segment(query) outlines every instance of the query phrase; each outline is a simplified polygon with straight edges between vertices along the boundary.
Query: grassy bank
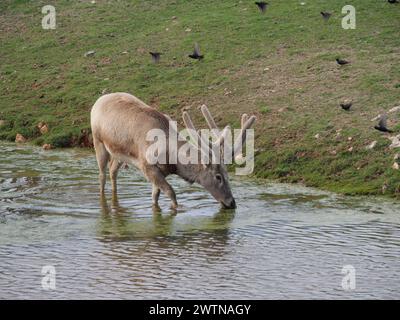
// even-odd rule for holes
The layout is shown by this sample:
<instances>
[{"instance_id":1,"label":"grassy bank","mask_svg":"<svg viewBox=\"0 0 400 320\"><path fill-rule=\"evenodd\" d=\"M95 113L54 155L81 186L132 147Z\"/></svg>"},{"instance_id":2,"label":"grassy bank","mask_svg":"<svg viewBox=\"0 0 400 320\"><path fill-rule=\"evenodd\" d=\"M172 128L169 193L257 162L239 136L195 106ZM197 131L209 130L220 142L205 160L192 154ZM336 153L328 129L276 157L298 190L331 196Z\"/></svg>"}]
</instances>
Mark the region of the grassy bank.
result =
<instances>
[{"instance_id":1,"label":"grassy bank","mask_svg":"<svg viewBox=\"0 0 400 320\"><path fill-rule=\"evenodd\" d=\"M48 143L58 147L84 144L89 124L89 112L92 105L102 92L126 91L132 93L151 105L180 120L182 107L189 108L192 115L199 114L198 106L206 102L221 126L228 123L238 126L240 113L256 113L258 121L255 127L257 152L255 176L289 182L301 182L307 185L352 194L382 194L382 185L389 195L400 195L400 172L392 168L396 151L389 148L390 142L385 135L373 129L373 117L400 104L400 5L392 5L383 0L350 0L357 11L357 29L344 31L341 26L341 9L349 0L305 0L271 1L266 14L260 14L253 1L182 1L178 0L148 1L74 1L60 0L52 2L57 12L57 30L43 30L41 8L50 1L6 0L0 2L0 139L13 140L18 132L38 145ZM199 62L187 58L195 42L199 43L206 59ZM343 99L353 99L354 105L350 112L341 111L339 104ZM152 63L148 50L163 52L159 65ZM390 126L400 134L399 115L390 117ZM318 13L322 10L333 11L333 17L326 23ZM351 61L350 65L339 67L334 60L339 56ZM42 135L37 127L39 122L45 122L50 130ZM364 147L377 140L376 148L369 150ZM96 51L92 57L83 56L89 50ZM197 116L198 125L202 119Z\"/></svg>"}]
</instances>

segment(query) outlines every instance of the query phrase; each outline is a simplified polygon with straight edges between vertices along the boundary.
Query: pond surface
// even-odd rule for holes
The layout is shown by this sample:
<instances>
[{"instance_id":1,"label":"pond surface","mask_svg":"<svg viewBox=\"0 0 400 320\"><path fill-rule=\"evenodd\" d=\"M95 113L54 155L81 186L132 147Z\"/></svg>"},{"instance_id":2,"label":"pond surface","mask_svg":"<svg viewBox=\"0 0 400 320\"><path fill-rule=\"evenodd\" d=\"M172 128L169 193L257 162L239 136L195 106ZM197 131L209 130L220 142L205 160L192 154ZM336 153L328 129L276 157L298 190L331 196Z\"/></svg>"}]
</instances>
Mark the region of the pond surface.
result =
<instances>
[{"instance_id":1,"label":"pond surface","mask_svg":"<svg viewBox=\"0 0 400 320\"><path fill-rule=\"evenodd\" d=\"M296 299L400 298L400 203L370 197L352 198L298 186L278 184L259 185L246 181L234 180L232 186L239 207L235 210L223 210L202 188L189 185L178 178L170 178L182 207L176 215L169 208L169 201L161 196L162 213L153 213L151 206L151 186L132 168L121 170L119 180L119 199L112 199L108 180L106 199L101 200L98 193L97 166L93 152L85 150L44 151L39 148L0 143L0 299L44 298L180 299ZM42 286L42 270L43 266L54 266L56 273L56 290L45 290ZM355 290L344 290L342 268L348 265L355 267Z\"/></svg>"}]
</instances>

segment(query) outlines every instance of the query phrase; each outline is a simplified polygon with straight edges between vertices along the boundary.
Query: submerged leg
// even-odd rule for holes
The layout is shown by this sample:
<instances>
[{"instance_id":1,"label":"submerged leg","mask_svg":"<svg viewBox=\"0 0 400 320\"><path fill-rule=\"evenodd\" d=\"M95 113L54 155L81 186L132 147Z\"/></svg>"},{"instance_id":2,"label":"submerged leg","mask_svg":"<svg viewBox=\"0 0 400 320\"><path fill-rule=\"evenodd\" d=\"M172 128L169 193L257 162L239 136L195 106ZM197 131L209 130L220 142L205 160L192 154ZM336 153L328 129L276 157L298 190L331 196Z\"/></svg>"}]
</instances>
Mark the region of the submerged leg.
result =
<instances>
[{"instance_id":1,"label":"submerged leg","mask_svg":"<svg viewBox=\"0 0 400 320\"><path fill-rule=\"evenodd\" d=\"M115 194L117 193L117 177L118 171L122 164L121 162L114 158L111 158L109 169L110 177L112 185L112 193Z\"/></svg>"},{"instance_id":2,"label":"submerged leg","mask_svg":"<svg viewBox=\"0 0 400 320\"><path fill-rule=\"evenodd\" d=\"M99 171L100 192L100 193L104 193L106 178L105 171L106 173L106 167L110 156L103 143L96 139L94 139L94 144Z\"/></svg>"},{"instance_id":3,"label":"submerged leg","mask_svg":"<svg viewBox=\"0 0 400 320\"><path fill-rule=\"evenodd\" d=\"M146 176L153 184L153 204L155 199L156 200L158 201L160 190L168 197L171 199L172 203L172 209L176 209L178 205L177 202L175 193L173 189L169 183L166 180L164 176L160 170L155 166L146 166L143 171Z\"/></svg>"},{"instance_id":4,"label":"submerged leg","mask_svg":"<svg viewBox=\"0 0 400 320\"><path fill-rule=\"evenodd\" d=\"M159 187L154 184L153 183L152 190L152 197L153 205L158 205L159 195L160 197L160 191L161 191Z\"/></svg>"}]
</instances>

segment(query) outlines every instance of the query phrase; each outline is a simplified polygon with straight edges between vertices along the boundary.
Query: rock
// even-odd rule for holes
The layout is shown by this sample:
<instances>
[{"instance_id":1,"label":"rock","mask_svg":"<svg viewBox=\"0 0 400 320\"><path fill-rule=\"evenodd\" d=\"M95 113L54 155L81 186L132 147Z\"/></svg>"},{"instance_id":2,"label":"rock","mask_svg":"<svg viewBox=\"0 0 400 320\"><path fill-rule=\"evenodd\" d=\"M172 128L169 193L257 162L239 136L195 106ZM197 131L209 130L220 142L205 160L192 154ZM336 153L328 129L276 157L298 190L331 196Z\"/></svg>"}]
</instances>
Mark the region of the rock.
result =
<instances>
[{"instance_id":1,"label":"rock","mask_svg":"<svg viewBox=\"0 0 400 320\"><path fill-rule=\"evenodd\" d=\"M395 154L394 159L395 161L400 160L400 154L396 153L398 154Z\"/></svg>"},{"instance_id":2,"label":"rock","mask_svg":"<svg viewBox=\"0 0 400 320\"><path fill-rule=\"evenodd\" d=\"M104 95L108 93L110 91L106 88L102 90L101 94Z\"/></svg>"},{"instance_id":3,"label":"rock","mask_svg":"<svg viewBox=\"0 0 400 320\"><path fill-rule=\"evenodd\" d=\"M120 54L128 54L128 51L124 51Z\"/></svg>"},{"instance_id":4,"label":"rock","mask_svg":"<svg viewBox=\"0 0 400 320\"><path fill-rule=\"evenodd\" d=\"M4 121L6 120L0 120L0 127L4 126L6 122Z\"/></svg>"},{"instance_id":5,"label":"rock","mask_svg":"<svg viewBox=\"0 0 400 320\"><path fill-rule=\"evenodd\" d=\"M352 141L354 139L352 137L348 137L347 139L348 141Z\"/></svg>"},{"instance_id":6,"label":"rock","mask_svg":"<svg viewBox=\"0 0 400 320\"><path fill-rule=\"evenodd\" d=\"M335 150L331 150L330 153L332 155L337 155L337 151Z\"/></svg>"},{"instance_id":7,"label":"rock","mask_svg":"<svg viewBox=\"0 0 400 320\"><path fill-rule=\"evenodd\" d=\"M320 138L320 134L319 133L314 136L315 139L319 139Z\"/></svg>"},{"instance_id":8,"label":"rock","mask_svg":"<svg viewBox=\"0 0 400 320\"><path fill-rule=\"evenodd\" d=\"M400 111L400 106L397 106L390 109L390 110L385 113L388 114L389 114ZM371 118L371 122L373 122L377 121L381 119L382 114L380 114L378 115L372 119Z\"/></svg>"},{"instance_id":9,"label":"rock","mask_svg":"<svg viewBox=\"0 0 400 320\"><path fill-rule=\"evenodd\" d=\"M351 147L348 149L348 152L352 152L354 149L355 148Z\"/></svg>"},{"instance_id":10,"label":"rock","mask_svg":"<svg viewBox=\"0 0 400 320\"><path fill-rule=\"evenodd\" d=\"M191 28L187 28L186 27L185 32L191 32L192 31Z\"/></svg>"},{"instance_id":11,"label":"rock","mask_svg":"<svg viewBox=\"0 0 400 320\"><path fill-rule=\"evenodd\" d=\"M372 119L371 118L371 122L375 122L379 120L380 120L382 115L380 113L379 115L375 117Z\"/></svg>"},{"instance_id":12,"label":"rock","mask_svg":"<svg viewBox=\"0 0 400 320\"><path fill-rule=\"evenodd\" d=\"M397 162L395 162L392 167L394 170L399 170L400 166Z\"/></svg>"},{"instance_id":13,"label":"rock","mask_svg":"<svg viewBox=\"0 0 400 320\"><path fill-rule=\"evenodd\" d=\"M374 149L377 144L377 141L375 141L371 142L368 146L364 147L368 150L370 150Z\"/></svg>"},{"instance_id":14,"label":"rock","mask_svg":"<svg viewBox=\"0 0 400 320\"><path fill-rule=\"evenodd\" d=\"M400 106L395 106L397 107L392 108L387 112L389 113L393 113L399 111L400 111Z\"/></svg>"},{"instance_id":15,"label":"rock","mask_svg":"<svg viewBox=\"0 0 400 320\"><path fill-rule=\"evenodd\" d=\"M52 149L52 145L50 144L45 144L42 146L43 150L48 150Z\"/></svg>"},{"instance_id":16,"label":"rock","mask_svg":"<svg viewBox=\"0 0 400 320\"><path fill-rule=\"evenodd\" d=\"M395 148L399 148L400 146L400 135L396 135L398 136L390 136L386 137L393 143L388 147L392 149Z\"/></svg>"},{"instance_id":17,"label":"rock","mask_svg":"<svg viewBox=\"0 0 400 320\"><path fill-rule=\"evenodd\" d=\"M177 19L177 16L171 16L173 17L170 19L175 20Z\"/></svg>"},{"instance_id":18,"label":"rock","mask_svg":"<svg viewBox=\"0 0 400 320\"><path fill-rule=\"evenodd\" d=\"M87 52L83 55L86 57L94 56L96 52L93 50Z\"/></svg>"},{"instance_id":19,"label":"rock","mask_svg":"<svg viewBox=\"0 0 400 320\"><path fill-rule=\"evenodd\" d=\"M45 134L48 133L49 129L46 123L42 122L39 122L39 124L37 126L41 134Z\"/></svg>"},{"instance_id":20,"label":"rock","mask_svg":"<svg viewBox=\"0 0 400 320\"><path fill-rule=\"evenodd\" d=\"M27 140L24 136L18 133L16 136L15 141L17 143L25 143Z\"/></svg>"},{"instance_id":21,"label":"rock","mask_svg":"<svg viewBox=\"0 0 400 320\"><path fill-rule=\"evenodd\" d=\"M41 134L45 134L48 133L49 130L47 125L45 123L40 129Z\"/></svg>"}]
</instances>

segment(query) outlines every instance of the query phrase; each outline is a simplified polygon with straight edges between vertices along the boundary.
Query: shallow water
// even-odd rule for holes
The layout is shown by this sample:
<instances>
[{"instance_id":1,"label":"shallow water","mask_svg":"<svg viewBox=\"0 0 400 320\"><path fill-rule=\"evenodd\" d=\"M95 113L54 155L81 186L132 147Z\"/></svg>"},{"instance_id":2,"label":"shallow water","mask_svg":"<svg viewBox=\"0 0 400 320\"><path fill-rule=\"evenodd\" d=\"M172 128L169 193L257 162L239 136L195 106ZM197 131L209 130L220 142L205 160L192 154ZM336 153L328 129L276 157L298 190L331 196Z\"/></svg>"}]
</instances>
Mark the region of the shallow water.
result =
<instances>
[{"instance_id":1,"label":"shallow water","mask_svg":"<svg viewBox=\"0 0 400 320\"><path fill-rule=\"evenodd\" d=\"M177 178L170 178L182 207L176 215L168 209L169 203L165 198L161 198L162 213L154 213L151 208L151 187L135 169L121 170L119 181L119 199L112 199L108 184L106 200L99 199L96 162L93 152L83 150L43 151L39 148L1 143L0 151L0 298L69 298L158 299L173 298L202 299L244 299L319 298L323 299L400 298L400 204L372 197L352 198L293 185L273 184L259 185L249 182L233 181L233 189L238 205L237 210L221 210L213 199L199 187L189 185ZM43 290L42 285L42 266L54 266L56 271L56 290ZM355 266L356 289L347 291L342 288L342 268L346 265Z\"/></svg>"}]
</instances>

